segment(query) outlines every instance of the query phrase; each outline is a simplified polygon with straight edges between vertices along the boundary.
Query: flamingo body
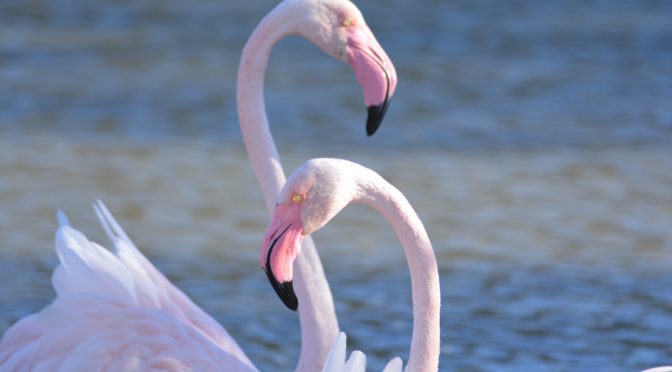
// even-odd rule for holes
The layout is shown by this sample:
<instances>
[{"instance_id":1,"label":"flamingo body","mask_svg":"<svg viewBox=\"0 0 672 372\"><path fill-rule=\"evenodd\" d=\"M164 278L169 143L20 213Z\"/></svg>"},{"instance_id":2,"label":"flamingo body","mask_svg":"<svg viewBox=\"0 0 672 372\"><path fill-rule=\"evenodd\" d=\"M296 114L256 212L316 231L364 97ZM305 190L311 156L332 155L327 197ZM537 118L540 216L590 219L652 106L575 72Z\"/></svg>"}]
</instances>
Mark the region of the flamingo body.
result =
<instances>
[{"instance_id":1,"label":"flamingo body","mask_svg":"<svg viewBox=\"0 0 672 372\"><path fill-rule=\"evenodd\" d=\"M60 261L52 276L52 283L57 295L55 300L41 311L22 319L6 332L0 344L0 371L73 371L114 370L132 371L171 370L217 370L246 371L257 370L226 330L197 306L182 292L168 281L139 251L117 223L101 201L93 206L115 247L114 253L87 239L83 234L71 227L63 214L59 214L60 226L55 237L55 248Z\"/></svg>"}]
</instances>

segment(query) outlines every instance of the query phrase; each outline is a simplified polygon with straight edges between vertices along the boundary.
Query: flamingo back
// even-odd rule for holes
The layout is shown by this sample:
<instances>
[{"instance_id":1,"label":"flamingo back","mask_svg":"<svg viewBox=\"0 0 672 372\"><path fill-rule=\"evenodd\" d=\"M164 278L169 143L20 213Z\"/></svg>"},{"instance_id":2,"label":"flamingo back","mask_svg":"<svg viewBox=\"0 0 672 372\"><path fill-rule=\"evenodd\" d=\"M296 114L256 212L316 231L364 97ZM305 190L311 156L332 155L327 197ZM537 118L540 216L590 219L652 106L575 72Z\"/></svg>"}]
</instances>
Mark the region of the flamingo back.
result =
<instances>
[{"instance_id":1,"label":"flamingo back","mask_svg":"<svg viewBox=\"0 0 672 372\"><path fill-rule=\"evenodd\" d=\"M55 237L55 248L60 261L52 276L52 283L56 292L56 299L42 310L21 320L8 330L0 343L0 369L10 371L26 370L41 371L65 370L70 371L97 370L102 367L107 370L256 370L237 344L224 329L163 276L135 246L103 204L99 201L93 206L115 248L114 253L89 240L80 232L70 226L64 214L59 213L60 226Z\"/></svg>"}]
</instances>

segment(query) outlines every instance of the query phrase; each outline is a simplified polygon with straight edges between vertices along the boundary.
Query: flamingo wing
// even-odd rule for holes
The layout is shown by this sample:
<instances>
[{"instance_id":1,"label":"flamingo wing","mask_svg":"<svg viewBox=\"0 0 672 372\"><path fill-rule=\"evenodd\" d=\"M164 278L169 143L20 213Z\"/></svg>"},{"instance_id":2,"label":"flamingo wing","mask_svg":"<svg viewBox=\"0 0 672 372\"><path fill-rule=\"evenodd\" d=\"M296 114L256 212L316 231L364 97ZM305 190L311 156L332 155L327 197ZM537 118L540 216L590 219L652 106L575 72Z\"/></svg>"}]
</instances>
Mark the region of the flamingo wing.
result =
<instances>
[{"instance_id":1,"label":"flamingo wing","mask_svg":"<svg viewBox=\"0 0 672 372\"><path fill-rule=\"evenodd\" d=\"M93 206L116 249L114 254L88 239L80 232L70 226L65 215L59 212L59 227L55 239L55 248L60 262L52 276L52 283L57 295L55 301L41 311L19 321L6 332L0 344L0 369L4 371L30 370L37 371L65 370L70 371L98 370L102 367L107 370L224 370L241 371L256 370L237 344L223 328L166 279L138 250L103 204L99 201Z\"/></svg>"}]
</instances>

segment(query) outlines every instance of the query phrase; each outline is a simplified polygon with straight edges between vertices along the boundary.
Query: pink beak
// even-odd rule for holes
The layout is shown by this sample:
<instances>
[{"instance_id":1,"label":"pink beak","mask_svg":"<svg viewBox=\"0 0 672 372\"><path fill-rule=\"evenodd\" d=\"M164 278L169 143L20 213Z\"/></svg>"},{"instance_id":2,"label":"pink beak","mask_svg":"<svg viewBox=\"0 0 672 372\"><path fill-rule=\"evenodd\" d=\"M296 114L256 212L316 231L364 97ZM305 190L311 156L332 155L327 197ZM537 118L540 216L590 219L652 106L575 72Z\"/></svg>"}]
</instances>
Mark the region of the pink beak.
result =
<instances>
[{"instance_id":1,"label":"pink beak","mask_svg":"<svg viewBox=\"0 0 672 372\"><path fill-rule=\"evenodd\" d=\"M298 300L294 292L292 283L293 277L293 263L299 253L303 236L303 225L300 217L301 209L300 204L280 204L275 207L271 222L263 239L260 251L260 262L272 286L285 305L292 310L298 310Z\"/></svg>"},{"instance_id":2,"label":"pink beak","mask_svg":"<svg viewBox=\"0 0 672 372\"><path fill-rule=\"evenodd\" d=\"M375 38L369 27L353 27L349 32L348 38L349 52L349 60L358 81L362 85L364 92L364 97L368 112L368 116L366 125L367 135L372 135L380 125L388 108L389 101L395 90L397 82L397 76L395 68L387 55Z\"/></svg>"}]
</instances>

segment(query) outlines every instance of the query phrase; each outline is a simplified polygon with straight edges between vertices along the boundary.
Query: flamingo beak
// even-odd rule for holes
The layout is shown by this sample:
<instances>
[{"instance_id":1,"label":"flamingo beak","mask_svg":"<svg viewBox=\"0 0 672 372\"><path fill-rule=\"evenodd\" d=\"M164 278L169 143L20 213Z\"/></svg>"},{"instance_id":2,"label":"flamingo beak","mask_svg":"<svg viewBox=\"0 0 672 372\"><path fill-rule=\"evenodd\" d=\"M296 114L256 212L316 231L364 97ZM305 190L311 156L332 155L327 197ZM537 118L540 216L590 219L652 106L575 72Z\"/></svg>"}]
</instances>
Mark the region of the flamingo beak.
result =
<instances>
[{"instance_id":1,"label":"flamingo beak","mask_svg":"<svg viewBox=\"0 0 672 372\"><path fill-rule=\"evenodd\" d=\"M300 219L300 205L296 204L286 205L281 204L276 206L271 222L263 240L260 251L260 262L272 286L276 293L287 307L292 310L298 310L298 300L293 289L293 264L300 251L303 234L302 223Z\"/></svg>"},{"instance_id":2,"label":"flamingo beak","mask_svg":"<svg viewBox=\"0 0 672 372\"><path fill-rule=\"evenodd\" d=\"M393 64L368 27L353 27L348 33L349 60L358 81L362 85L368 113L366 128L367 135L371 136L379 127L389 106L389 101L395 90L397 82L397 75Z\"/></svg>"}]
</instances>

